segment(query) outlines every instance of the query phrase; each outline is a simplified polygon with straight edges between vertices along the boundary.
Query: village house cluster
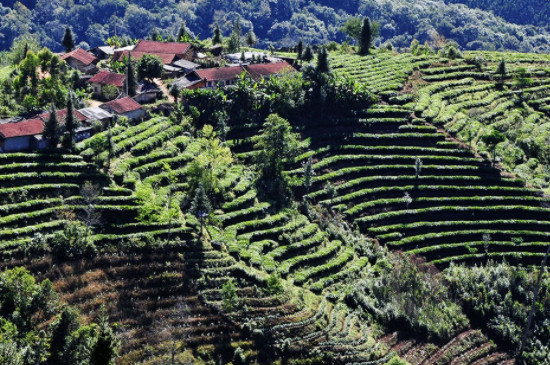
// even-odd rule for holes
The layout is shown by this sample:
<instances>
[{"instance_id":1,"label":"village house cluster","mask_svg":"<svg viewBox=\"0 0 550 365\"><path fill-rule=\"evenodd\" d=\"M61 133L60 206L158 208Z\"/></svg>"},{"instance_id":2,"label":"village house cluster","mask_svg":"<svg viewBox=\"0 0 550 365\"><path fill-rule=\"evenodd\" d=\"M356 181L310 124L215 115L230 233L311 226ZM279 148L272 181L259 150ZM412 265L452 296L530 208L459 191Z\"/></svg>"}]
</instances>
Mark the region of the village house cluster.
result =
<instances>
[{"instance_id":1,"label":"village house cluster","mask_svg":"<svg viewBox=\"0 0 550 365\"><path fill-rule=\"evenodd\" d=\"M247 52L224 55L226 67L201 68L208 56L193 47L191 43L167 42L141 40L134 46L129 46L117 49L110 46L97 47L88 51L78 48L60 56L67 64L81 73L81 80L91 91L95 106L74 110L74 116L79 126L74 135L77 142L92 136L99 121L105 128L117 116L125 117L131 122L137 122L147 118L148 114L143 104L152 103L165 96L167 90L163 83L168 79L180 89L188 89L230 87L236 83L243 73L257 81L296 70L286 61L260 52ZM0 120L0 152L13 152L29 150L42 150L48 147L46 142L42 137L44 126L49 117L49 113L43 113L29 118L14 118L7 120ZM115 72L108 67L109 62L116 61L123 62L129 59L137 62L145 55L153 55L159 57L163 64L163 76L160 80L139 82L135 96L128 96L126 83L127 75ZM57 111L59 123L64 125L67 109ZM223 51L222 46L215 46L208 52L220 57ZM105 89L116 94L113 100L105 95Z\"/></svg>"}]
</instances>

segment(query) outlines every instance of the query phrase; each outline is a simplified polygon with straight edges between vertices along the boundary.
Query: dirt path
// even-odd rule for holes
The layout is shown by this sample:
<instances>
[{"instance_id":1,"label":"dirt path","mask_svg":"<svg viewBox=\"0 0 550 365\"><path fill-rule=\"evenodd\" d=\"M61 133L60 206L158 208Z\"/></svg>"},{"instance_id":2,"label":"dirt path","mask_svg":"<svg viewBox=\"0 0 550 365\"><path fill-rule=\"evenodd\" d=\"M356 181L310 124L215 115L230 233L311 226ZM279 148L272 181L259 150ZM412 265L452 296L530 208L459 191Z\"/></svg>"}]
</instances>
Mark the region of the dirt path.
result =
<instances>
[{"instance_id":1,"label":"dirt path","mask_svg":"<svg viewBox=\"0 0 550 365\"><path fill-rule=\"evenodd\" d=\"M169 102L172 103L174 102L174 99L165 85L162 79L154 79L154 81L166 96Z\"/></svg>"}]
</instances>

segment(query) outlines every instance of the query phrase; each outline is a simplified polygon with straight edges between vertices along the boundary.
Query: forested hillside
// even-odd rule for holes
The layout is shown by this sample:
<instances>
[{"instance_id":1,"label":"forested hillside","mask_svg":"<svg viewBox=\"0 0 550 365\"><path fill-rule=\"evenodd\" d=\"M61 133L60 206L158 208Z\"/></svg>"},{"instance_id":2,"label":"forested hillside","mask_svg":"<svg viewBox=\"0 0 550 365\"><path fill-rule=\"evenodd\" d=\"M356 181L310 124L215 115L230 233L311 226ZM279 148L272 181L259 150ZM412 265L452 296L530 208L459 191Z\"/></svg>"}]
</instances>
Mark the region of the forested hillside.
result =
<instances>
[{"instance_id":1,"label":"forested hillside","mask_svg":"<svg viewBox=\"0 0 550 365\"><path fill-rule=\"evenodd\" d=\"M248 2L236 0L175 1L123 0L27 0L19 2L2 0L0 10L0 50L9 48L13 39L24 34L35 34L42 45L57 51L61 50L60 40L67 25L71 26L76 34L77 42L85 48L102 45L108 37L114 35L115 17L117 25L117 34L135 38L147 37L155 26L164 37L175 36L183 20L196 35L204 39L211 35L214 24L219 23L225 36L231 32L231 24L240 16L244 32L253 28L260 41L259 46L291 46L300 38L311 44L327 43L332 40L342 42L348 38L341 28L351 16L368 16L381 24L379 43L389 42L398 47L408 47L415 37L422 43L433 40L439 34L467 49L512 50L527 52L550 52L550 35L545 31L530 25L530 18L538 25L544 25L545 11L540 12L535 0L532 6L517 5L501 7L500 1L486 7L513 22L519 22L526 25L516 25L494 17L491 13L468 8L464 5L446 4L441 0L351 0L347 1L327 0L308 1L302 0L265 0ZM484 1L467 1L473 6L485 7Z\"/></svg>"},{"instance_id":2,"label":"forested hillside","mask_svg":"<svg viewBox=\"0 0 550 365\"><path fill-rule=\"evenodd\" d=\"M526 1L504 0L446 0L447 3L456 3L465 4L473 8L478 8L483 10L492 11L495 15L500 16L510 22L521 24L531 24L543 27L548 27L548 22L550 18L550 3L545 0L532 0Z\"/></svg>"}]
</instances>

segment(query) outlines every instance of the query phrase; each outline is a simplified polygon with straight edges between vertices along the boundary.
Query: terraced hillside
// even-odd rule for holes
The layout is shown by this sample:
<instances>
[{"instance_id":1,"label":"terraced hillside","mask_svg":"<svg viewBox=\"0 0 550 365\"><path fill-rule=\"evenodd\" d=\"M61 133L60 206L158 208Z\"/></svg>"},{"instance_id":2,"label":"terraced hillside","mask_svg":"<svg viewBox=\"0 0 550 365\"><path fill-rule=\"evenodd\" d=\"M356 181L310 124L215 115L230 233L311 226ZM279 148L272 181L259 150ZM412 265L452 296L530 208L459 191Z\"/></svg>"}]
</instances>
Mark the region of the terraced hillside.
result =
<instances>
[{"instance_id":1,"label":"terraced hillside","mask_svg":"<svg viewBox=\"0 0 550 365\"><path fill-rule=\"evenodd\" d=\"M495 53L461 60L378 51L368 57L334 54L330 62L334 73L357 79L379 98L373 106L336 117L329 112L298 116L289 123L299 135L300 155L284 162L294 199L283 207L261 188L254 159L263 121L234 118L224 127L208 125L220 115L209 111L206 126L175 112L170 118L157 116L136 125L120 124L79 144L75 155L43 154L13 154L0 156L0 181L5 181L0 196L4 203L1 211L2 267L25 266L41 279L50 278L66 302L78 307L87 318L95 317L103 304L123 341L119 364L158 364L172 360L211 363L245 362L305 364L384 364L397 355L413 364L512 364L511 354L487 336L488 331L461 314L438 337L418 313L403 315L397 308L382 309L373 298L388 287L369 288L362 284L383 278L392 261L388 250L416 254L443 269L453 263L476 264L492 260L537 266L550 243L548 198L539 190L481 157L483 126L472 150L441 128L461 124L472 128L483 114L488 124L527 110L545 120L543 105L528 98L535 87L545 89L543 70L516 71L528 64L542 69L545 57L511 55L520 63L509 66L503 87L495 70L500 60ZM54 252L33 252L40 233L46 240L66 230L69 210L80 219L92 207L101 213L101 223L92 224L90 239L98 252L63 259ZM92 203L87 202L84 186L88 180L102 189ZM418 267L439 286L438 270L418 259ZM453 298L444 297L435 307L461 311ZM201 191L207 191L210 202L197 211ZM529 81L517 81L515 73L542 86L525 86ZM395 297L404 298L410 286L407 282ZM310 182L303 175L311 167ZM515 98L522 98L519 108Z\"/></svg>"},{"instance_id":2,"label":"terraced hillside","mask_svg":"<svg viewBox=\"0 0 550 365\"><path fill-rule=\"evenodd\" d=\"M465 54L466 60L457 60L447 64L436 64L428 69L418 71L412 84L419 89L417 102L414 107L416 114L439 127L443 127L451 134L481 153L486 155L492 151L483 143L483 136L494 129L504 134L507 139L497 145L496 152L497 159L505 170L512 172L534 186L548 192L549 132L549 84L548 63L550 59L544 55L532 55L505 53L476 52ZM504 75L497 71L501 62L504 62Z\"/></svg>"}]
</instances>

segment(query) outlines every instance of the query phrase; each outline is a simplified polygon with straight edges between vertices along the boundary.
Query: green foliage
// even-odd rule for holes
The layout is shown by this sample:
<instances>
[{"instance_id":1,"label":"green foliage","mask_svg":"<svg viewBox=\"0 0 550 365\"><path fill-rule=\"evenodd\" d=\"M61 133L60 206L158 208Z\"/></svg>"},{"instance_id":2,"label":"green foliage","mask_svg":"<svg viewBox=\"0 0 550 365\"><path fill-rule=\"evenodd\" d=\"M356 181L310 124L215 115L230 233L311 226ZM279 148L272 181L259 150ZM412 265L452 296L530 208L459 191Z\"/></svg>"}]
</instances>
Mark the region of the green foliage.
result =
<instances>
[{"instance_id":1,"label":"green foliage","mask_svg":"<svg viewBox=\"0 0 550 365\"><path fill-rule=\"evenodd\" d=\"M73 33L71 28L70 27L66 27L64 35L62 40L62 44L64 48L67 53L75 49L75 41Z\"/></svg>"},{"instance_id":2,"label":"green foliage","mask_svg":"<svg viewBox=\"0 0 550 365\"><path fill-rule=\"evenodd\" d=\"M220 141L215 134L212 125L205 125L201 131L200 136L197 142L199 148L198 153L194 159L188 164L187 174L191 189L194 190L201 184L208 194L219 194L221 191L220 183L227 172L230 165L233 161L231 150Z\"/></svg>"},{"instance_id":3,"label":"green foliage","mask_svg":"<svg viewBox=\"0 0 550 365\"><path fill-rule=\"evenodd\" d=\"M132 97L136 95L138 86L137 77L133 60L129 57L126 61L126 69L125 71L126 77L124 81L125 83L124 87L125 91L127 90L128 95Z\"/></svg>"},{"instance_id":4,"label":"green foliage","mask_svg":"<svg viewBox=\"0 0 550 365\"><path fill-rule=\"evenodd\" d=\"M317 60L316 71L319 73L330 73L329 56L329 55L328 51L326 47L321 47L318 54Z\"/></svg>"},{"instance_id":5,"label":"green foliage","mask_svg":"<svg viewBox=\"0 0 550 365\"><path fill-rule=\"evenodd\" d=\"M212 42L214 45L222 43L221 30L219 26L220 25L216 23L213 33Z\"/></svg>"},{"instance_id":6,"label":"green foliage","mask_svg":"<svg viewBox=\"0 0 550 365\"><path fill-rule=\"evenodd\" d=\"M60 135L61 135L59 123L57 116L57 110L53 104L50 111L50 115L48 119L44 125L43 137L46 141L50 150L56 150L60 139Z\"/></svg>"},{"instance_id":7,"label":"green foliage","mask_svg":"<svg viewBox=\"0 0 550 365\"><path fill-rule=\"evenodd\" d=\"M199 184L195 191L193 199L191 203L190 210L193 215L198 216L202 220L204 215L208 215L212 210L211 202L202 183Z\"/></svg>"},{"instance_id":8,"label":"green foliage","mask_svg":"<svg viewBox=\"0 0 550 365\"><path fill-rule=\"evenodd\" d=\"M77 127L76 121L74 115L74 101L75 97L74 92L70 91L67 96L67 114L65 120L65 126L66 134L63 139L63 147L70 150L74 149L74 142L75 130Z\"/></svg>"},{"instance_id":9,"label":"green foliage","mask_svg":"<svg viewBox=\"0 0 550 365\"><path fill-rule=\"evenodd\" d=\"M533 287L536 280L536 273L517 268L505 263L499 264L491 262L485 267L471 267L452 265L444 275L450 284L451 293L459 298L468 314L485 326L490 333L500 340L505 342L512 353L518 350L531 306L532 293L529 289ZM519 357L527 364L536 364L543 363L550 353L550 335L547 330L546 324L549 313L549 306L542 303L547 303L550 295L550 285L548 275L544 275L543 282L534 318L532 332L528 339L527 351Z\"/></svg>"},{"instance_id":10,"label":"green foliage","mask_svg":"<svg viewBox=\"0 0 550 365\"><path fill-rule=\"evenodd\" d=\"M119 90L116 86L112 85L103 85L101 88L101 92L104 99L108 101L109 101L113 100L117 98L119 94Z\"/></svg>"},{"instance_id":11,"label":"green foliage","mask_svg":"<svg viewBox=\"0 0 550 365\"><path fill-rule=\"evenodd\" d=\"M146 54L142 56L139 60L137 64L137 75L139 80L147 79L152 80L152 79L161 77L163 73L163 63L160 57Z\"/></svg>"},{"instance_id":12,"label":"green foliage","mask_svg":"<svg viewBox=\"0 0 550 365\"><path fill-rule=\"evenodd\" d=\"M232 279L229 279L222 287L221 293L222 303L222 307L225 312L230 312L236 309L239 303L239 301L237 293L237 289Z\"/></svg>"},{"instance_id":13,"label":"green foliage","mask_svg":"<svg viewBox=\"0 0 550 365\"><path fill-rule=\"evenodd\" d=\"M305 48L305 49L302 56L301 55L301 59L307 62L310 62L314 57L313 49L312 49L311 45L308 44Z\"/></svg>"},{"instance_id":14,"label":"green foliage","mask_svg":"<svg viewBox=\"0 0 550 365\"><path fill-rule=\"evenodd\" d=\"M365 55L370 53L370 49L372 46L372 32L370 19L367 17L363 19L363 22L361 27L361 31L359 39L359 53Z\"/></svg>"},{"instance_id":15,"label":"green foliage","mask_svg":"<svg viewBox=\"0 0 550 365\"><path fill-rule=\"evenodd\" d=\"M33 276L25 269L21 267L5 270L0 275L0 317L0 358L2 364L19 365L33 365L37 364L54 365L68 365L111 364L116 355L116 351L106 352L105 348L115 350L119 343L105 320L99 327L93 323L87 326L81 326L78 312L73 308L66 306L61 307L52 283L47 279L38 284ZM94 361L94 349L101 349L101 354L108 354L110 362L101 362Z\"/></svg>"},{"instance_id":16,"label":"green foliage","mask_svg":"<svg viewBox=\"0 0 550 365\"><path fill-rule=\"evenodd\" d=\"M284 292L284 288L282 284L281 280L276 274L273 274L269 275L266 282L266 286L265 290L266 294L273 296L279 295L283 293Z\"/></svg>"},{"instance_id":17,"label":"green foliage","mask_svg":"<svg viewBox=\"0 0 550 365\"><path fill-rule=\"evenodd\" d=\"M262 175L262 181L269 192L277 194L282 198L288 199L288 184L286 176L282 175L285 161L291 161L298 153L299 139L298 135L292 132L292 129L288 121L275 114L271 114L266 120L263 126L262 134L259 137L255 147L258 152L256 156L256 163Z\"/></svg>"},{"instance_id":18,"label":"green foliage","mask_svg":"<svg viewBox=\"0 0 550 365\"><path fill-rule=\"evenodd\" d=\"M386 260L377 263L379 275L373 279L361 281L356 287L354 298L360 305L384 323L412 330L422 336L437 340L447 340L467 325L468 321L462 312L460 306L452 300L442 275L436 269L419 258L397 253L389 255Z\"/></svg>"},{"instance_id":19,"label":"green foliage","mask_svg":"<svg viewBox=\"0 0 550 365\"><path fill-rule=\"evenodd\" d=\"M158 187L154 187L149 183L141 182L137 184L135 194L137 199L140 204L138 220L142 222L152 223L156 222L161 223L169 223L173 220L181 218L180 203L182 199L181 194L174 194L172 186Z\"/></svg>"},{"instance_id":20,"label":"green foliage","mask_svg":"<svg viewBox=\"0 0 550 365\"><path fill-rule=\"evenodd\" d=\"M85 224L77 220L68 220L64 226L62 231L58 231L52 236L48 238L48 243L50 246L53 254L60 258L64 259L68 258L93 257L97 252L97 248L88 235L88 229Z\"/></svg>"}]
</instances>

